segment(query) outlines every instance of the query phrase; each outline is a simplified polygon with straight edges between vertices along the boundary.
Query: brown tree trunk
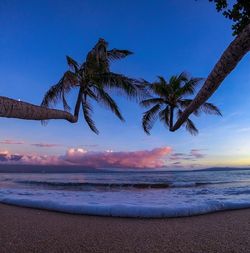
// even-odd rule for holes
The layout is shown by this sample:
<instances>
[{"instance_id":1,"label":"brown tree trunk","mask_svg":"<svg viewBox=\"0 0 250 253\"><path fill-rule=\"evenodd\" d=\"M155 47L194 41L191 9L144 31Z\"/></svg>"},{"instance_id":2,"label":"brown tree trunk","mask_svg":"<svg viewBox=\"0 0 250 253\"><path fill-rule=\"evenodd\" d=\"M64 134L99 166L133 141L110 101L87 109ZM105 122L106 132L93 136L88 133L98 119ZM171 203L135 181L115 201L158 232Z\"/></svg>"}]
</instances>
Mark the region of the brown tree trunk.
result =
<instances>
[{"instance_id":1,"label":"brown tree trunk","mask_svg":"<svg viewBox=\"0 0 250 253\"><path fill-rule=\"evenodd\" d=\"M67 120L72 123L75 123L77 120L73 115L65 111L60 110L50 109L43 107L24 102L0 96L0 117L15 118L23 119L28 120L40 120L59 119L63 119Z\"/></svg>"},{"instance_id":2,"label":"brown tree trunk","mask_svg":"<svg viewBox=\"0 0 250 253\"><path fill-rule=\"evenodd\" d=\"M190 104L184 111L171 130L171 131L175 131L180 128L181 125L187 120L191 113L198 109L202 104L206 102L209 98L216 90L227 76L237 65L245 54L247 54L250 50L250 24L248 24L242 32L242 33L237 36L234 40L224 52L219 60L212 70L201 89L198 93L194 99Z\"/></svg>"},{"instance_id":3,"label":"brown tree trunk","mask_svg":"<svg viewBox=\"0 0 250 253\"><path fill-rule=\"evenodd\" d=\"M83 89L81 87L78 94L78 96L77 101L75 106L74 115L76 121L78 121L79 113L80 108L82 100Z\"/></svg>"}]
</instances>

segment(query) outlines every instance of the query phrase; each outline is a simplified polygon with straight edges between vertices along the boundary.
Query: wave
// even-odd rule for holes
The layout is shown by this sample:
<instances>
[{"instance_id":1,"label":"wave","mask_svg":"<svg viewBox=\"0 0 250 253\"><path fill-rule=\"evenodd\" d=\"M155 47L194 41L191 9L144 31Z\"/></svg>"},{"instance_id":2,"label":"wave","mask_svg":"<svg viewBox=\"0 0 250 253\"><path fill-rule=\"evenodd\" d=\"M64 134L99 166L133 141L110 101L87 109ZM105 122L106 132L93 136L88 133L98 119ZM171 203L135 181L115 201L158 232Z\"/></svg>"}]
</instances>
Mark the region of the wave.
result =
<instances>
[{"instance_id":1,"label":"wave","mask_svg":"<svg viewBox=\"0 0 250 253\"><path fill-rule=\"evenodd\" d=\"M62 187L95 187L114 188L140 188L168 188L169 186L169 184L163 183L95 183L81 182L83 183L75 182L58 182L40 181L16 181L16 183L20 183L24 184L41 186Z\"/></svg>"},{"instance_id":2,"label":"wave","mask_svg":"<svg viewBox=\"0 0 250 253\"><path fill-rule=\"evenodd\" d=\"M71 195L66 195L50 192L52 191L45 191L37 193L32 193L28 191L12 190L0 190L0 202L2 203L26 207L36 208L74 214L95 215L102 216L125 217L153 218L176 217L181 217L198 215L220 211L237 209L250 208L250 198L237 200L233 199L214 200L208 199L204 201L200 199L192 202L183 201L184 199L178 202L157 204L152 201L152 203L143 203L138 204L129 202L119 201L121 196L118 196L117 199L109 202L101 202L96 199L93 201L94 193L90 193L88 201L80 201L82 198L72 198ZM127 196L122 196L126 199L127 199Z\"/></svg>"},{"instance_id":3,"label":"wave","mask_svg":"<svg viewBox=\"0 0 250 253\"><path fill-rule=\"evenodd\" d=\"M15 181L15 183L30 185L39 186L55 187L74 188L86 188L90 187L97 188L128 188L149 189L157 189L174 188L199 187L209 185L227 184L234 183L240 183L237 181L229 181L225 182L221 181L211 182L170 182L164 183L166 182L160 183L140 183L142 182L136 183L104 183L82 182L63 182L39 181L25 180L23 181Z\"/></svg>"}]
</instances>

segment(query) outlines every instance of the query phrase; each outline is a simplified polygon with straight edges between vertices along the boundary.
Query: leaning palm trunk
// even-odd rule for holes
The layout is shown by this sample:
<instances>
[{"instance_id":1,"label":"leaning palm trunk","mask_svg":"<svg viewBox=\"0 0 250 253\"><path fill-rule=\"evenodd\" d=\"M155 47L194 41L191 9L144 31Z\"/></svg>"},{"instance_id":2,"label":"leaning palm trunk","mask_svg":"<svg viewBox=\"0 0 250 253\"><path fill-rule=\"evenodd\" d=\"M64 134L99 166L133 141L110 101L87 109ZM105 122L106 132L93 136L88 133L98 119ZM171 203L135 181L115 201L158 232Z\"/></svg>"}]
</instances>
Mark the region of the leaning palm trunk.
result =
<instances>
[{"instance_id":1,"label":"leaning palm trunk","mask_svg":"<svg viewBox=\"0 0 250 253\"><path fill-rule=\"evenodd\" d=\"M170 130L175 131L187 120L191 113L198 109L203 103L207 101L209 97L213 94L227 76L237 65L240 61L244 55L250 51L250 24L248 24L242 32L242 33L238 35L235 39L224 52L219 60L209 75L200 91L199 92L189 106L185 110L175 124Z\"/></svg>"},{"instance_id":2,"label":"leaning palm trunk","mask_svg":"<svg viewBox=\"0 0 250 253\"><path fill-rule=\"evenodd\" d=\"M65 111L50 109L43 107L24 102L0 96L0 117L15 118L30 120L38 120L59 119L63 119L67 120L72 123L74 123L78 120L73 115Z\"/></svg>"}]
</instances>

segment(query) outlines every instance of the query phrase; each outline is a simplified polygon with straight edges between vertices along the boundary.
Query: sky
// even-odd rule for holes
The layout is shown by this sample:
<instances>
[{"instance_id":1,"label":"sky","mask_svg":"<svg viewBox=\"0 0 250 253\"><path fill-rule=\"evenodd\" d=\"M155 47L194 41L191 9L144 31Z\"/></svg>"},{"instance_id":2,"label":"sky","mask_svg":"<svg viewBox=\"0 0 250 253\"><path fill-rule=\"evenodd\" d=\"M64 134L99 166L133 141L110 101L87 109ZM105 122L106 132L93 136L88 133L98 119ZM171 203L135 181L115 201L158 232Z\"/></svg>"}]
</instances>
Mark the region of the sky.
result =
<instances>
[{"instance_id":1,"label":"sky","mask_svg":"<svg viewBox=\"0 0 250 253\"><path fill-rule=\"evenodd\" d=\"M104 1L98 0L52 0L34 1L0 0L0 95L36 104L40 104L45 93L51 85L55 84L67 69L65 56L68 55L81 62L85 60L86 55L100 38L107 40L110 48L127 49L134 52L134 54L111 65L111 70L132 77L145 79L150 82L155 81L158 75L168 78L184 71L195 77L207 77L222 53L233 39L230 21L217 12L214 5L205 0L167 0L143 0ZM172 133L159 123L155 124L150 136L144 133L141 126L141 119L144 109L134 102L122 97L114 96L126 121L121 123L111 112L95 104L93 117L100 132L97 136L89 130L81 116L77 124L72 124L62 120L50 120L46 127L37 121L0 118L0 164L54 164L83 165L95 167L142 168L191 169L217 166L244 167L250 166L250 99L250 88L249 55L247 55L227 78L209 101L217 105L222 112L223 117L204 115L198 118L191 116L200 132L197 136L191 136L184 128ZM73 108L77 93L73 91L67 98ZM61 109L62 105L58 103L57 108Z\"/></svg>"}]
</instances>

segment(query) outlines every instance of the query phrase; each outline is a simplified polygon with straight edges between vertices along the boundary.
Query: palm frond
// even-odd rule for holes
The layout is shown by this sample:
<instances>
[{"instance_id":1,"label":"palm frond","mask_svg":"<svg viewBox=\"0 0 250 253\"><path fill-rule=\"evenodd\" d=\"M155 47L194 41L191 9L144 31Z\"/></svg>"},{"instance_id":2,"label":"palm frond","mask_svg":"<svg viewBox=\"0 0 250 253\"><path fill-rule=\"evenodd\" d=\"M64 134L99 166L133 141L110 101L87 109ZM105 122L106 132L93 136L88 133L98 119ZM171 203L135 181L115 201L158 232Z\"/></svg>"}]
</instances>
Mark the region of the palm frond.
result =
<instances>
[{"instance_id":1,"label":"palm frond","mask_svg":"<svg viewBox=\"0 0 250 253\"><path fill-rule=\"evenodd\" d=\"M85 120L90 128L94 133L99 134L99 132L95 125L95 124L91 117L92 109L91 105L85 100L87 99L83 99L82 101L82 105L83 113Z\"/></svg>"},{"instance_id":2,"label":"palm frond","mask_svg":"<svg viewBox=\"0 0 250 253\"><path fill-rule=\"evenodd\" d=\"M66 56L66 59L68 64L71 69L75 71L76 74L79 68L79 64L72 58L68 56Z\"/></svg>"},{"instance_id":3,"label":"palm frond","mask_svg":"<svg viewBox=\"0 0 250 253\"><path fill-rule=\"evenodd\" d=\"M175 92L179 90L181 86L181 82L183 81L179 80L177 76L171 76L169 82L169 84L173 92Z\"/></svg>"},{"instance_id":4,"label":"palm frond","mask_svg":"<svg viewBox=\"0 0 250 253\"><path fill-rule=\"evenodd\" d=\"M120 93L125 94L128 98L135 99L139 99L145 97L145 90L144 88L143 81L137 80L138 79L129 78L123 75L110 72L106 73L100 74L94 76L93 78L93 82L95 82L100 85L100 84L107 88L114 90L116 90Z\"/></svg>"},{"instance_id":5,"label":"palm frond","mask_svg":"<svg viewBox=\"0 0 250 253\"><path fill-rule=\"evenodd\" d=\"M164 99L160 98L150 98L148 99L142 100L140 103L140 105L144 107L148 107L156 104L162 104L164 103Z\"/></svg>"},{"instance_id":6,"label":"palm frond","mask_svg":"<svg viewBox=\"0 0 250 253\"><path fill-rule=\"evenodd\" d=\"M158 80L159 78L159 83L164 86L168 84L164 77L162 76L157 76Z\"/></svg>"},{"instance_id":7,"label":"palm frond","mask_svg":"<svg viewBox=\"0 0 250 253\"><path fill-rule=\"evenodd\" d=\"M112 50L107 51L107 53L108 59L112 61L113 60L117 60L127 57L129 55L134 54L131 51L127 50L112 49Z\"/></svg>"},{"instance_id":8,"label":"palm frond","mask_svg":"<svg viewBox=\"0 0 250 253\"><path fill-rule=\"evenodd\" d=\"M168 128L170 125L170 110L169 106L166 106L166 108L160 111L159 114L160 121L162 121L164 125L166 125Z\"/></svg>"},{"instance_id":9,"label":"palm frond","mask_svg":"<svg viewBox=\"0 0 250 253\"><path fill-rule=\"evenodd\" d=\"M122 116L117 104L116 103L109 95L109 94L102 89L100 88L95 89L95 91L97 95L97 101L101 103L109 109L122 121L124 121L124 120L123 116Z\"/></svg>"},{"instance_id":10,"label":"palm frond","mask_svg":"<svg viewBox=\"0 0 250 253\"><path fill-rule=\"evenodd\" d=\"M202 78L192 78L188 80L187 80L184 85L180 88L179 96L190 95L194 94L195 92L195 88L200 84L202 80L205 80Z\"/></svg>"},{"instance_id":11,"label":"palm frond","mask_svg":"<svg viewBox=\"0 0 250 253\"><path fill-rule=\"evenodd\" d=\"M196 135L198 134L198 130L195 126L193 122L189 119L187 119L184 124L187 131L191 133L189 134ZM182 110L178 109L177 112L177 117L179 118L183 112Z\"/></svg>"},{"instance_id":12,"label":"palm frond","mask_svg":"<svg viewBox=\"0 0 250 253\"><path fill-rule=\"evenodd\" d=\"M90 89L94 87L87 87L85 91L83 93L87 96L93 99L97 102L98 102L98 97L95 93L95 92Z\"/></svg>"},{"instance_id":13,"label":"palm frond","mask_svg":"<svg viewBox=\"0 0 250 253\"><path fill-rule=\"evenodd\" d=\"M179 76L175 75L170 77L169 84L172 89L172 94L173 92L176 96L180 96L181 94L182 86L183 88L184 84L188 82L188 75L184 72L182 72Z\"/></svg>"},{"instance_id":14,"label":"palm frond","mask_svg":"<svg viewBox=\"0 0 250 253\"><path fill-rule=\"evenodd\" d=\"M151 84L151 88L152 92L162 98L167 98L169 94L171 94L172 91L170 85L169 85L165 82L161 81L159 82L154 82ZM160 78L162 77L157 77Z\"/></svg>"},{"instance_id":15,"label":"palm frond","mask_svg":"<svg viewBox=\"0 0 250 253\"><path fill-rule=\"evenodd\" d=\"M192 99L179 99L177 103L179 104L177 105L181 107L180 108L185 110L190 104L192 101ZM195 110L193 113L195 116L199 116L201 112L201 110L197 109L199 110Z\"/></svg>"},{"instance_id":16,"label":"palm frond","mask_svg":"<svg viewBox=\"0 0 250 253\"><path fill-rule=\"evenodd\" d=\"M200 108L204 113L208 114L212 114L222 116L222 114L217 106L216 106L211 103L205 103L201 105Z\"/></svg>"},{"instance_id":17,"label":"palm frond","mask_svg":"<svg viewBox=\"0 0 250 253\"><path fill-rule=\"evenodd\" d=\"M56 104L61 98L63 103L64 109L65 111L69 111L70 109L69 104L68 106L65 96L66 92L67 93L73 88L75 87L78 82L76 75L70 71L67 71L56 85L53 85L46 93L40 106L49 107Z\"/></svg>"},{"instance_id":18,"label":"palm frond","mask_svg":"<svg viewBox=\"0 0 250 253\"><path fill-rule=\"evenodd\" d=\"M176 79L180 82L187 82L188 80L188 74L185 72L181 72L179 76L176 76Z\"/></svg>"},{"instance_id":19,"label":"palm frond","mask_svg":"<svg viewBox=\"0 0 250 253\"><path fill-rule=\"evenodd\" d=\"M196 110L192 113L196 116L198 116L203 112L207 114L212 114L222 116L221 112L220 112L219 108L211 103L205 103L202 105ZM193 101L190 99L182 99L178 101L178 103L182 109L186 109L191 103Z\"/></svg>"},{"instance_id":20,"label":"palm frond","mask_svg":"<svg viewBox=\"0 0 250 253\"><path fill-rule=\"evenodd\" d=\"M189 119L187 119L185 123L186 130L189 132L190 132L191 135L196 135L198 134L198 130L195 126L193 122Z\"/></svg>"},{"instance_id":21,"label":"palm frond","mask_svg":"<svg viewBox=\"0 0 250 253\"><path fill-rule=\"evenodd\" d=\"M142 125L144 130L148 135L150 134L150 130L151 130L156 120L158 115L157 115L161 107L162 106L158 104L154 106L149 110L147 111L143 114L142 123Z\"/></svg>"},{"instance_id":22,"label":"palm frond","mask_svg":"<svg viewBox=\"0 0 250 253\"><path fill-rule=\"evenodd\" d=\"M52 86L46 93L42 101L41 106L46 107L50 107L51 104L56 104L61 97L61 94L63 85L62 78L57 84Z\"/></svg>"},{"instance_id":23,"label":"palm frond","mask_svg":"<svg viewBox=\"0 0 250 253\"><path fill-rule=\"evenodd\" d=\"M65 93L63 90L62 94L62 98L63 106L64 110L69 112L71 109L66 100Z\"/></svg>"}]
</instances>

